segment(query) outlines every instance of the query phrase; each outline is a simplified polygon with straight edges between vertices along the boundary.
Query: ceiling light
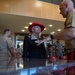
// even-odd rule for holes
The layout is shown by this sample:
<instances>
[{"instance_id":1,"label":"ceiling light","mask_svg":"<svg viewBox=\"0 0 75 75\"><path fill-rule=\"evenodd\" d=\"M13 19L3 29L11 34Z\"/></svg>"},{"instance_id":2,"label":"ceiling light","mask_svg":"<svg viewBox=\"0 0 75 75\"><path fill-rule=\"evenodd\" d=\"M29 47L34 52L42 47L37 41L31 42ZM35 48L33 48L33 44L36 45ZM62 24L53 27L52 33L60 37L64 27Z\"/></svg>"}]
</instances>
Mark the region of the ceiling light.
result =
<instances>
[{"instance_id":1,"label":"ceiling light","mask_svg":"<svg viewBox=\"0 0 75 75\"><path fill-rule=\"evenodd\" d=\"M56 30L59 31L61 31L61 29Z\"/></svg>"},{"instance_id":2,"label":"ceiling light","mask_svg":"<svg viewBox=\"0 0 75 75\"><path fill-rule=\"evenodd\" d=\"M47 28L44 28L45 31Z\"/></svg>"},{"instance_id":3,"label":"ceiling light","mask_svg":"<svg viewBox=\"0 0 75 75\"><path fill-rule=\"evenodd\" d=\"M33 23L31 22L28 24L31 25Z\"/></svg>"},{"instance_id":4,"label":"ceiling light","mask_svg":"<svg viewBox=\"0 0 75 75\"><path fill-rule=\"evenodd\" d=\"M23 32L25 32L25 30L20 30Z\"/></svg>"},{"instance_id":5,"label":"ceiling light","mask_svg":"<svg viewBox=\"0 0 75 75\"><path fill-rule=\"evenodd\" d=\"M54 31L49 34L54 34L55 32Z\"/></svg>"},{"instance_id":6,"label":"ceiling light","mask_svg":"<svg viewBox=\"0 0 75 75\"><path fill-rule=\"evenodd\" d=\"M49 25L49 27L52 27L54 25Z\"/></svg>"},{"instance_id":7,"label":"ceiling light","mask_svg":"<svg viewBox=\"0 0 75 75\"><path fill-rule=\"evenodd\" d=\"M28 26L23 27L26 29L28 29Z\"/></svg>"},{"instance_id":8,"label":"ceiling light","mask_svg":"<svg viewBox=\"0 0 75 75\"><path fill-rule=\"evenodd\" d=\"M42 2L38 1L36 1L35 6L37 7L41 7L42 6Z\"/></svg>"}]
</instances>

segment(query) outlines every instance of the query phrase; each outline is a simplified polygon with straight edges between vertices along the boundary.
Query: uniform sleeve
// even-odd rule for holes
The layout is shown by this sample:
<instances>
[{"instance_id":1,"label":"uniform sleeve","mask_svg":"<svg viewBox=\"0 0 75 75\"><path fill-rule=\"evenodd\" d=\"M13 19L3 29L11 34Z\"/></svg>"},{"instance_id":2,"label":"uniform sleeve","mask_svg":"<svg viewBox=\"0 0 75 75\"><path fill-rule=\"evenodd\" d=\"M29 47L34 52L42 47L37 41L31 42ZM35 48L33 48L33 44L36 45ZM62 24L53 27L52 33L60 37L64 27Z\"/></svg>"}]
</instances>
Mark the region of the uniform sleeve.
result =
<instances>
[{"instance_id":1,"label":"uniform sleeve","mask_svg":"<svg viewBox=\"0 0 75 75\"><path fill-rule=\"evenodd\" d=\"M72 27L75 27L75 10L73 13L72 25Z\"/></svg>"},{"instance_id":2,"label":"uniform sleeve","mask_svg":"<svg viewBox=\"0 0 75 75\"><path fill-rule=\"evenodd\" d=\"M6 39L7 43L7 47L9 48L12 48L13 47L12 40Z\"/></svg>"},{"instance_id":3,"label":"uniform sleeve","mask_svg":"<svg viewBox=\"0 0 75 75\"><path fill-rule=\"evenodd\" d=\"M75 11L71 12L70 12L67 17L66 22L66 28L73 27L75 27Z\"/></svg>"}]
</instances>

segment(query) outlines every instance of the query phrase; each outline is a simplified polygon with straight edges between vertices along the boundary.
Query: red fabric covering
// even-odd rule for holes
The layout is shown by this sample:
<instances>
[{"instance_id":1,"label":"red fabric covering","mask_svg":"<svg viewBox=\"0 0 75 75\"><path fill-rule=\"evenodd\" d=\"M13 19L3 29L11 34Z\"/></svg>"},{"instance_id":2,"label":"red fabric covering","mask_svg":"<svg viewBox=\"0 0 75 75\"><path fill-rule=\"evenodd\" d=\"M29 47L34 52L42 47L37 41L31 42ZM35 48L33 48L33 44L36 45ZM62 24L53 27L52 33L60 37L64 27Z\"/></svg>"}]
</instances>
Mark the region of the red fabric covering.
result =
<instances>
[{"instance_id":1,"label":"red fabric covering","mask_svg":"<svg viewBox=\"0 0 75 75\"><path fill-rule=\"evenodd\" d=\"M51 60L60 60L55 56L51 56L50 59Z\"/></svg>"},{"instance_id":2,"label":"red fabric covering","mask_svg":"<svg viewBox=\"0 0 75 75\"><path fill-rule=\"evenodd\" d=\"M32 27L35 26L40 26L41 27L41 31L43 31L45 27L44 25L37 22L33 22L28 28L29 32L32 32Z\"/></svg>"},{"instance_id":3,"label":"red fabric covering","mask_svg":"<svg viewBox=\"0 0 75 75\"><path fill-rule=\"evenodd\" d=\"M64 74L65 72L65 70L57 70L52 73L56 74Z\"/></svg>"},{"instance_id":4,"label":"red fabric covering","mask_svg":"<svg viewBox=\"0 0 75 75\"><path fill-rule=\"evenodd\" d=\"M68 60L68 57L66 56L62 56L61 59L64 60Z\"/></svg>"},{"instance_id":5,"label":"red fabric covering","mask_svg":"<svg viewBox=\"0 0 75 75\"><path fill-rule=\"evenodd\" d=\"M71 67L69 70L69 75L75 75L74 71L74 67Z\"/></svg>"},{"instance_id":6,"label":"red fabric covering","mask_svg":"<svg viewBox=\"0 0 75 75\"><path fill-rule=\"evenodd\" d=\"M70 55L70 60L74 60L74 51L72 51Z\"/></svg>"}]
</instances>

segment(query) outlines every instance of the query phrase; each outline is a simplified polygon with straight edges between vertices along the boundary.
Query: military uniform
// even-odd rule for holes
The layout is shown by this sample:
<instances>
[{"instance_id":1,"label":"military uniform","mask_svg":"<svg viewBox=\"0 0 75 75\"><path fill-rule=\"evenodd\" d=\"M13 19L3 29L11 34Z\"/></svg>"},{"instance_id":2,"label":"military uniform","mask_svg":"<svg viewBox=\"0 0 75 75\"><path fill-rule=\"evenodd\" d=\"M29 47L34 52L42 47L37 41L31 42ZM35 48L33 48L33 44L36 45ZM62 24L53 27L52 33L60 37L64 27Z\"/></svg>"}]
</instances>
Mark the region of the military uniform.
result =
<instances>
[{"instance_id":1,"label":"military uniform","mask_svg":"<svg viewBox=\"0 0 75 75\"><path fill-rule=\"evenodd\" d=\"M8 37L2 36L0 38L0 57L7 57L11 56L10 51L9 53L9 48L12 48L13 46L11 42Z\"/></svg>"},{"instance_id":2,"label":"military uniform","mask_svg":"<svg viewBox=\"0 0 75 75\"><path fill-rule=\"evenodd\" d=\"M64 26L65 25L65 29L67 29L67 28L75 28L75 10L74 10L68 14ZM70 59L75 59L74 57L75 57L75 42L74 43L75 39L72 39L72 40L66 40L65 43L66 44L66 49L70 51ZM73 56L72 56L72 53L74 54ZM72 57L71 56L72 56Z\"/></svg>"},{"instance_id":3,"label":"military uniform","mask_svg":"<svg viewBox=\"0 0 75 75\"><path fill-rule=\"evenodd\" d=\"M53 45L55 49L59 48L58 50L56 50L56 55L60 59L63 56L63 50L62 49L63 49L63 45L60 42L56 41ZM61 48L61 49L60 49Z\"/></svg>"}]
</instances>

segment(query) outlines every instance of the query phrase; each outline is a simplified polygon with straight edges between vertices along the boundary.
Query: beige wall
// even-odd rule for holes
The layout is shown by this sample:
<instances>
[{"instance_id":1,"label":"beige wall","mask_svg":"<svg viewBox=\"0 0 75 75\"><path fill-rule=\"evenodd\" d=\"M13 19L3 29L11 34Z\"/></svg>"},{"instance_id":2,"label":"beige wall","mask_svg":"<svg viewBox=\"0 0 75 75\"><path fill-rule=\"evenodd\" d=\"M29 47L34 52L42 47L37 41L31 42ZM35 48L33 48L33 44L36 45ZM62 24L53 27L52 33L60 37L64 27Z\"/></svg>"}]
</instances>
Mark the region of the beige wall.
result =
<instances>
[{"instance_id":1,"label":"beige wall","mask_svg":"<svg viewBox=\"0 0 75 75\"><path fill-rule=\"evenodd\" d=\"M41 6L39 7L36 6L36 3L39 1L35 0L0 0L0 13L4 13L13 14L27 16L35 17L49 19L55 20L64 21L64 20L60 14L59 13L58 5L56 5L44 2L41 2Z\"/></svg>"}]
</instances>

